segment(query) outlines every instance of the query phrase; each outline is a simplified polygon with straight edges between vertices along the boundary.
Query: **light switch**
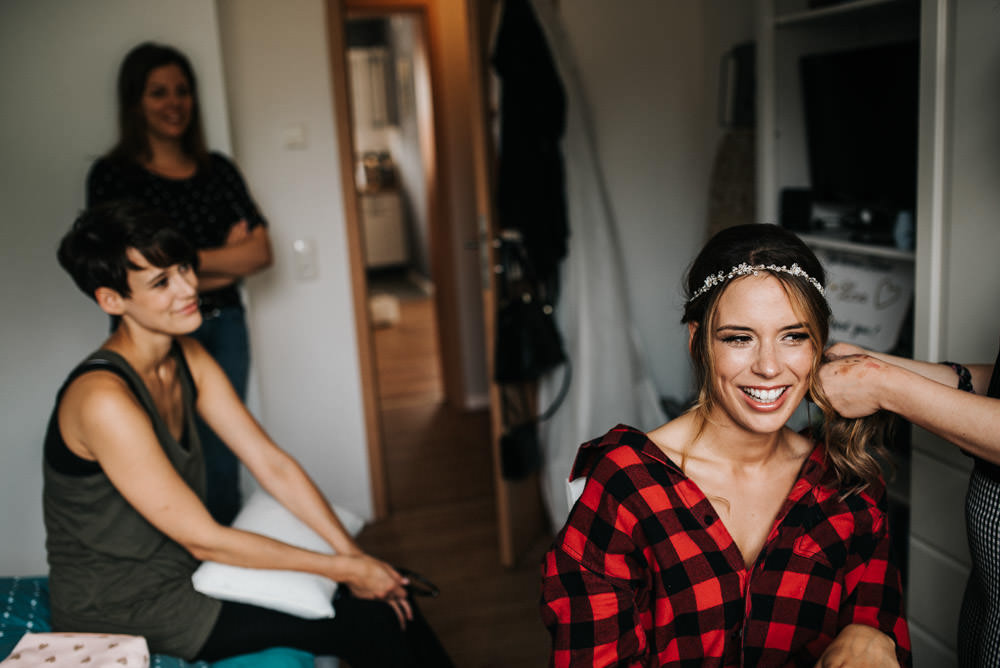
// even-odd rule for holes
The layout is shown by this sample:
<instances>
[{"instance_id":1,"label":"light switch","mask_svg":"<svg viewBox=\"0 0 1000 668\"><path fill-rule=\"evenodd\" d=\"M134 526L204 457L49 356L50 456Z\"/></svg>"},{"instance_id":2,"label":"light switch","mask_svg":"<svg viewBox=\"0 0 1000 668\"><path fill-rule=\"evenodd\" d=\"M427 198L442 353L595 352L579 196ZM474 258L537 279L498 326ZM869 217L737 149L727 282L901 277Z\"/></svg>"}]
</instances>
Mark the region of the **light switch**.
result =
<instances>
[{"instance_id":1,"label":"light switch","mask_svg":"<svg viewBox=\"0 0 1000 668\"><path fill-rule=\"evenodd\" d=\"M294 267L296 278L301 281L314 280L318 275L318 265L316 245L314 241L310 239L298 239L293 242Z\"/></svg>"},{"instance_id":2,"label":"light switch","mask_svg":"<svg viewBox=\"0 0 1000 668\"><path fill-rule=\"evenodd\" d=\"M285 127L282 132L283 144L286 149L291 150L302 150L307 147L306 132L306 127L302 124L293 124Z\"/></svg>"}]
</instances>

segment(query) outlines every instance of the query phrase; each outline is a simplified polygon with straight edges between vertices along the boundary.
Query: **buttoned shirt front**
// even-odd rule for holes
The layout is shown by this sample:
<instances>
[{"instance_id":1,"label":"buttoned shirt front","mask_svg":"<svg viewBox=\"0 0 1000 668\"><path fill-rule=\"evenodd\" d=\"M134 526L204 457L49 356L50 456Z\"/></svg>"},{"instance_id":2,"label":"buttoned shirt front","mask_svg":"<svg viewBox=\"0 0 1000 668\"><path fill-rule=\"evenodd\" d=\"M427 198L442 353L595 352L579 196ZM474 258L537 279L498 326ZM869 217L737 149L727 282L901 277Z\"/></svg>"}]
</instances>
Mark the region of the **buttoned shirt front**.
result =
<instances>
[{"instance_id":1,"label":"buttoned shirt front","mask_svg":"<svg viewBox=\"0 0 1000 668\"><path fill-rule=\"evenodd\" d=\"M884 486L880 482L843 499L831 483L823 446L817 443L792 487L754 564L748 569L737 546L703 492L642 432L621 424L603 437L582 445L570 479L587 476L585 489L543 561L542 616L553 638L552 666L812 666L842 628L855 622L877 628L895 639L901 665L910 665L910 646L898 570L890 560Z\"/></svg>"}]
</instances>

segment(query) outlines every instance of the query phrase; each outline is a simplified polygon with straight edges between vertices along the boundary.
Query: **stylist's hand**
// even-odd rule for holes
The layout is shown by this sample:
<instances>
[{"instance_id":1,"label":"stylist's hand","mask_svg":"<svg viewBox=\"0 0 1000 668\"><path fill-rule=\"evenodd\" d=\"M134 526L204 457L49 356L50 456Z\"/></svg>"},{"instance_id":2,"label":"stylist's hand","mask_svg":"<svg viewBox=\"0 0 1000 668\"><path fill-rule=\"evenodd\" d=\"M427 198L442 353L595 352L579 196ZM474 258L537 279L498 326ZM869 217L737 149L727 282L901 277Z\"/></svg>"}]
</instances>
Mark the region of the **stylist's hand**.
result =
<instances>
[{"instance_id":1,"label":"stylist's hand","mask_svg":"<svg viewBox=\"0 0 1000 668\"><path fill-rule=\"evenodd\" d=\"M881 408L880 401L883 396L882 384L891 371L892 365L869 355L861 348L847 344L835 344L823 355L826 360L819 368L819 381L824 393L837 413L846 418L858 418L871 415Z\"/></svg>"},{"instance_id":2,"label":"stylist's hand","mask_svg":"<svg viewBox=\"0 0 1000 668\"><path fill-rule=\"evenodd\" d=\"M832 642L816 664L816 668L900 668L895 651L895 643L891 637L872 627L860 624L852 624L845 627Z\"/></svg>"},{"instance_id":3,"label":"stylist's hand","mask_svg":"<svg viewBox=\"0 0 1000 668\"><path fill-rule=\"evenodd\" d=\"M357 574L346 583L354 595L363 599L379 599L384 600L392 607L400 622L401 627L405 628L407 621L413 618L412 609L408 600L405 586L409 581L383 561L374 558L366 554L358 554L351 557L356 560Z\"/></svg>"}]
</instances>

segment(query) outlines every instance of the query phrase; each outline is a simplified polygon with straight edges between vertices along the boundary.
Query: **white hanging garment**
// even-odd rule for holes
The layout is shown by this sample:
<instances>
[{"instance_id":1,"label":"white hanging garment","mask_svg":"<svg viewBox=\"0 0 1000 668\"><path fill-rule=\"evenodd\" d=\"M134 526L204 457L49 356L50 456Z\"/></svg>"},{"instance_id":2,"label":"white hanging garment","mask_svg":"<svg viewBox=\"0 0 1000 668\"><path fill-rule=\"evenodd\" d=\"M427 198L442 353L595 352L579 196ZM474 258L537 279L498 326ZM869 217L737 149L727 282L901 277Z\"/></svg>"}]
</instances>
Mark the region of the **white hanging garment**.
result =
<instances>
[{"instance_id":1,"label":"white hanging garment","mask_svg":"<svg viewBox=\"0 0 1000 668\"><path fill-rule=\"evenodd\" d=\"M572 384L565 402L552 418L539 425L543 451L542 492L553 528L560 528L568 515L567 480L578 446L622 422L647 431L667 421L655 387L649 375L644 349L630 312L621 247L593 137L589 110L560 18L549 0L531 0L531 5L544 32L567 96L567 127L563 142L569 226L569 252L562 264L561 290L555 313L573 366ZM559 391L563 372L561 367L542 379L539 390L539 405L548 406Z\"/></svg>"}]
</instances>

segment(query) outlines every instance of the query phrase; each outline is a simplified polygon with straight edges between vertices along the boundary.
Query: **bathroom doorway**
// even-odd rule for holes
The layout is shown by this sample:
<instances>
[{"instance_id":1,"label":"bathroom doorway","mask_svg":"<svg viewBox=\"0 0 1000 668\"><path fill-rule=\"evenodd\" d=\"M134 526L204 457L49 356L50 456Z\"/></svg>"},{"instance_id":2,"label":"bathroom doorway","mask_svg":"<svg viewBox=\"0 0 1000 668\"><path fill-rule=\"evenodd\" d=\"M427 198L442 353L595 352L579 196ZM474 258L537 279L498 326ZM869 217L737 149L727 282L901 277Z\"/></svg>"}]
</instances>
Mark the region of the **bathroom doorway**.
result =
<instances>
[{"instance_id":1,"label":"bathroom doorway","mask_svg":"<svg viewBox=\"0 0 1000 668\"><path fill-rule=\"evenodd\" d=\"M489 23L494 0L327 0L337 129L343 186L347 194L347 227L373 492L376 517L389 518L400 495L390 492L390 461L398 455L385 430L407 424L401 415L387 416L378 395L386 392L375 345L394 329L375 327L368 291L369 272L365 267L359 185L388 176L381 168L384 156L353 150L355 139L350 117L361 114L350 95L346 30L350 21L402 15L418 17L415 44L423 37L424 53L416 52L410 63L377 53L369 62L368 83L380 81L384 73L400 77L383 100L380 92L360 104L371 104L377 123L402 123L398 115L410 102L419 109L427 104L424 164L428 217L427 239L435 316L429 320L436 326L443 400L406 430L432 440L432 460L423 489L433 486L433 494L491 494L501 563L511 567L545 524L536 483L505 480L501 475L499 442L501 429L498 388L490 379L494 303L491 236L492 206L492 157L490 125L496 110L487 101ZM391 150L385 164L395 168L395 178L402 178L401 161ZM421 97L421 61L431 80L425 97ZM484 470L462 459L471 453L485 464ZM418 347L406 337L403 351L410 354ZM395 84L412 77L413 91ZM391 301L386 314L374 314L391 320L395 317ZM463 425L457 418L475 418L475 425ZM437 421L444 415L451 424L447 428ZM407 470L421 470L407 461ZM450 477L435 478L450 469ZM393 398L405 406L409 399Z\"/></svg>"},{"instance_id":2,"label":"bathroom doorway","mask_svg":"<svg viewBox=\"0 0 1000 668\"><path fill-rule=\"evenodd\" d=\"M389 515L437 504L464 502L481 496L492 497L489 412L486 404L471 409L459 401L449 400L445 358L458 352L448 346L440 311L435 277L448 274L448 255L438 252L444 227L435 217L436 163L432 85L425 13L418 8L359 7L349 2L345 23L346 64L349 82L355 188L376 386L377 419L381 436L386 508Z\"/></svg>"},{"instance_id":3,"label":"bathroom doorway","mask_svg":"<svg viewBox=\"0 0 1000 668\"><path fill-rule=\"evenodd\" d=\"M348 12L345 28L348 72L350 82L356 189L358 195L366 277L374 324L382 328L395 325L401 301L430 300L434 289L431 269L428 171L433 160L433 112L422 14L410 10L387 13Z\"/></svg>"}]
</instances>

